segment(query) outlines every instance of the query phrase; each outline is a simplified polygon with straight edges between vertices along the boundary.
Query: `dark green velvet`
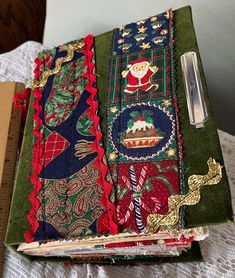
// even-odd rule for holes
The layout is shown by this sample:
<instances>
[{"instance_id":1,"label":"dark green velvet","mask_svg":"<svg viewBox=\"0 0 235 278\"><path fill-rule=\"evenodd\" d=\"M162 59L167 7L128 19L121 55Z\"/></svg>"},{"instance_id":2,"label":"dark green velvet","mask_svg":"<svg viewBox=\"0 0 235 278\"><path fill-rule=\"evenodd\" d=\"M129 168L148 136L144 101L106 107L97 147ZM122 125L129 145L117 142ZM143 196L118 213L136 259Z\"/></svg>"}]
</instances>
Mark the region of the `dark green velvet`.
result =
<instances>
[{"instance_id":1,"label":"dark green velvet","mask_svg":"<svg viewBox=\"0 0 235 278\"><path fill-rule=\"evenodd\" d=\"M181 131L183 142L183 157L185 176L186 187L187 185L187 180L190 175L197 174L205 174L208 172L207 161L209 157L212 157L222 164L224 164L219 141L216 125L211 106L209 102L209 97L197 43L191 15L191 8L188 6L175 12L174 18L175 26L174 32L175 44L175 53L177 88L177 95L179 107L180 133ZM228 181L225 170L224 168L222 181L218 185L210 186L206 186L200 191L202 192L200 201L196 206L187 207L186 212L186 226L188 227L211 224L223 222L232 221L232 215L231 198ZM180 55L188 51L196 51L199 62L199 68L201 75L202 81L208 112L209 118L203 129L197 129L189 123L188 113L180 63Z\"/></svg>"},{"instance_id":2,"label":"dark green velvet","mask_svg":"<svg viewBox=\"0 0 235 278\"><path fill-rule=\"evenodd\" d=\"M185 97L179 58L182 53L192 50L199 54L191 16L191 11L190 7L185 7L174 12L175 46L176 69L177 75L177 94L180 112L179 116L181 132L184 143L184 152L185 182L191 174L204 174L208 172L206 161L211 156L223 164L222 154L220 149L216 127L209 102L205 79L199 55L200 68L209 114L209 119L204 128L199 130L189 124L187 108ZM24 139L12 202L6 239L6 244L11 246L15 249L17 244L24 241L23 233L30 227L26 217L31 207L28 196L32 189L29 179L31 172L32 138L32 98L27 120ZM189 227L229 221L232 220L232 213L230 193L225 170L223 170L223 180L219 185L211 186L206 186L202 190L202 197L199 204L186 209L186 226ZM96 67L99 104L99 112L104 139L106 136L106 115L108 76L108 63L113 34L113 31L111 31L95 37ZM193 243L193 249L176 258L165 258L161 259L157 258L152 259L151 257L142 259L137 257L133 260L127 262L131 264L143 261L156 262L172 262L201 260L201 256L199 247L197 243ZM67 261L67 259L57 258L45 258L29 257L34 260ZM123 257L116 263L124 264ZM101 263L100 261L93 261L93 263ZM102 263L111 263L103 261Z\"/></svg>"},{"instance_id":3,"label":"dark green velvet","mask_svg":"<svg viewBox=\"0 0 235 278\"><path fill-rule=\"evenodd\" d=\"M21 150L20 156L20 160L16 176L13 195L12 198L11 208L8 223L8 227L5 240L5 245L10 245L17 244L24 241L24 232L30 228L30 225L26 217L31 207L31 204L28 198L29 195L32 190L32 185L29 180L31 173L32 141L33 115L33 107L32 109L33 101L32 96L29 105L30 108L27 117L26 123L26 127L24 131L24 137Z\"/></svg>"}]
</instances>

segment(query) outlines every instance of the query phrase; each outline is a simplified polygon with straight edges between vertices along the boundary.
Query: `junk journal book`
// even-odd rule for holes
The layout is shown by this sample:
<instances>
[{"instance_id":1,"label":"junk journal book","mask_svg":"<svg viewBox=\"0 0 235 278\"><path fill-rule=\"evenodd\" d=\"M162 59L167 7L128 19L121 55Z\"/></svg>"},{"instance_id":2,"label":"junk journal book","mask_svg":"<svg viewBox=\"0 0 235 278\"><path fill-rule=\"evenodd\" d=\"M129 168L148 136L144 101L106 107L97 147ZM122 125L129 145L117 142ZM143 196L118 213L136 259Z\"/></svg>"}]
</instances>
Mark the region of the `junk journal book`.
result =
<instances>
[{"instance_id":1,"label":"junk journal book","mask_svg":"<svg viewBox=\"0 0 235 278\"><path fill-rule=\"evenodd\" d=\"M34 259L46 258L96 263L133 263L140 262L201 260L198 242L208 236L207 225L232 221L232 213L229 188L215 124L209 101L189 6L173 12L170 10L161 14L123 26L98 36L89 35L82 39L70 42L50 50L43 51L37 58L31 99L16 179L6 239L6 244L24 255ZM181 55L190 51L197 54L207 116L200 128L190 122L180 60Z\"/></svg>"}]
</instances>

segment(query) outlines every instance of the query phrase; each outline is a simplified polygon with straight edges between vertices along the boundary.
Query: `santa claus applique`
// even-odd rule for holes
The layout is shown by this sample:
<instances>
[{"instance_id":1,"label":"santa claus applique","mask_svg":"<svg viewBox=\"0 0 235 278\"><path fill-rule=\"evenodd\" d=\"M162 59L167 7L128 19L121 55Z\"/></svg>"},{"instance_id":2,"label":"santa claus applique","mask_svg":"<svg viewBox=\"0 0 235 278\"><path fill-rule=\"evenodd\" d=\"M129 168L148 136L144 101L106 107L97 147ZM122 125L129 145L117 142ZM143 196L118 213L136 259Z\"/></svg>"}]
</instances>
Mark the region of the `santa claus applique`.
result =
<instances>
[{"instance_id":1,"label":"santa claus applique","mask_svg":"<svg viewBox=\"0 0 235 278\"><path fill-rule=\"evenodd\" d=\"M158 68L155 66L151 66L150 64L150 60L146 58L140 58L128 64L128 70L122 71L122 76L123 78L127 78L128 82L124 90L125 93L133 94L139 89L146 91L150 90L152 88L157 89L160 85L151 83L150 77L158 71Z\"/></svg>"}]
</instances>

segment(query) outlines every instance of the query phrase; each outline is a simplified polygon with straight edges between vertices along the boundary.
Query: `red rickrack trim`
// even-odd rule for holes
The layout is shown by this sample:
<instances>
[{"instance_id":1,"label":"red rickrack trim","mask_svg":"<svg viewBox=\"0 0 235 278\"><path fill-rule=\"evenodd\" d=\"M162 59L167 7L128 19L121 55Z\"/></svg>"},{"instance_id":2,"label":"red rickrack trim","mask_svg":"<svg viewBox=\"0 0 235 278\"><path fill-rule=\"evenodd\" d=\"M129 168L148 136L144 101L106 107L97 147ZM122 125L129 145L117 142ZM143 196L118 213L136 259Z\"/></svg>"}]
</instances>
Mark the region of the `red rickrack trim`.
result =
<instances>
[{"instance_id":1,"label":"red rickrack trim","mask_svg":"<svg viewBox=\"0 0 235 278\"><path fill-rule=\"evenodd\" d=\"M24 237L27 243L34 241L34 236L39 226L39 224L36 218L36 214L40 206L40 203L37 197L37 195L40 190L42 185L39 179L39 175L42 169L42 165L39 163L41 155L43 154L43 148L40 143L43 137L43 135L40 130L42 124L42 120L40 118L40 113L42 109L41 104L40 106L40 101L42 97L42 88L35 88L33 92L34 98L35 96L35 101L33 105L35 112L33 118L35 125L32 132L36 139L32 149L32 167L33 171L32 175L30 179L34 187L33 190L28 197L32 205L31 209L26 217L31 225L30 229L24 233ZM41 72L40 68L42 61L37 58L35 59L36 67L34 71L35 77L35 81L38 81L40 76L42 72Z\"/></svg>"},{"instance_id":2,"label":"red rickrack trim","mask_svg":"<svg viewBox=\"0 0 235 278\"><path fill-rule=\"evenodd\" d=\"M92 60L94 55L92 48L93 44L93 35L88 35L85 39L84 37L85 47L83 52L86 56L86 61L85 59L84 64L89 69L84 73L83 78L88 78L89 82L84 88L90 93L90 97L86 101L90 107L89 112L91 114L94 121L94 127L91 131L95 137L95 141L92 145L92 149L97 152L97 156L94 162L94 166L100 170L100 174L97 180L97 184L101 187L103 187L104 193L100 200L100 204L107 209L107 217L102 216L102 223L98 222L101 224L109 231L113 234L116 234L118 231L118 226L113 220L115 213L116 208L114 204L109 200L112 189L112 185L106 179L108 168L105 159L105 155L103 147L101 146L101 142L102 134L99 128L99 123L100 119L97 114L98 104L96 97L97 89L93 86L96 80L96 76L94 74L95 70L95 66ZM101 232L106 230L103 228L98 228Z\"/></svg>"}]
</instances>

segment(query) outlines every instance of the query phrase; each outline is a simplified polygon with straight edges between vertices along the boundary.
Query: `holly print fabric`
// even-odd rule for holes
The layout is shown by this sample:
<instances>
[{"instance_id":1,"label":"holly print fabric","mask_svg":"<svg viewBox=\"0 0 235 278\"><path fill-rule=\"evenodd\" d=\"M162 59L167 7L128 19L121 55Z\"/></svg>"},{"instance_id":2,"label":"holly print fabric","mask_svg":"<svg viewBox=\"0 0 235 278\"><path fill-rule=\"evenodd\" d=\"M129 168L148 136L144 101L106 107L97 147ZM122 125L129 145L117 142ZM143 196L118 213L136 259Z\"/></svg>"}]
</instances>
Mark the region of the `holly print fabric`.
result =
<instances>
[{"instance_id":1,"label":"holly print fabric","mask_svg":"<svg viewBox=\"0 0 235 278\"><path fill-rule=\"evenodd\" d=\"M45 105L45 120L48 126L54 127L64 122L73 112L76 107L84 89L84 87L88 82L88 80L83 78L83 74L87 72L87 68L84 64L85 55L79 59L64 65L63 70L56 74L53 83L50 95Z\"/></svg>"}]
</instances>

